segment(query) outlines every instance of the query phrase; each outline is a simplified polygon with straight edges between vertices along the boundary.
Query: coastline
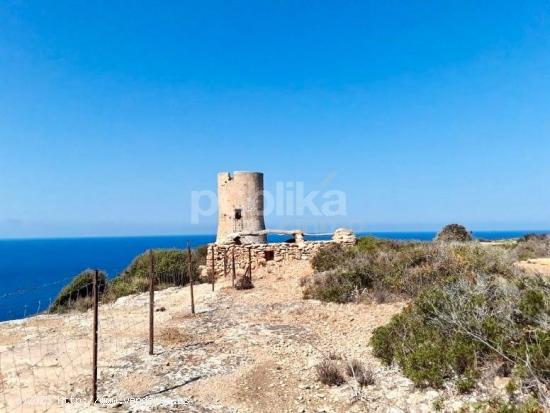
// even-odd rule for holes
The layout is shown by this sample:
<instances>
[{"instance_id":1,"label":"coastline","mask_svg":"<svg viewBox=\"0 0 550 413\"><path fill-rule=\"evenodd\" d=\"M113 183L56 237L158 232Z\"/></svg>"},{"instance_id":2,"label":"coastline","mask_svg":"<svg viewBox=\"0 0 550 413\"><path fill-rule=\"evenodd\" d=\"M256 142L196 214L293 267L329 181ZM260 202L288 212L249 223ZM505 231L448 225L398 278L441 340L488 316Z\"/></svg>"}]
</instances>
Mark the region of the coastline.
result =
<instances>
[{"instance_id":1,"label":"coastline","mask_svg":"<svg viewBox=\"0 0 550 413\"><path fill-rule=\"evenodd\" d=\"M216 235L200 235L105 237L63 238L44 238L34 239L0 240L0 274L4 281L0 287L0 320L18 319L43 312L65 284L75 275L88 268L96 268L105 271L109 278L113 278L126 268L136 256L151 248L169 249L174 248L185 248L189 239L192 248L214 241ZM357 236L373 236L395 240L422 241L430 241L436 236L436 231L412 231L404 232L388 231L374 232L358 232ZM550 232L542 230L532 231L471 231L480 242L487 240L491 242L509 242L527 233L541 233ZM270 237L270 242L285 242L285 237ZM323 240L326 236L309 238Z\"/></svg>"}]
</instances>

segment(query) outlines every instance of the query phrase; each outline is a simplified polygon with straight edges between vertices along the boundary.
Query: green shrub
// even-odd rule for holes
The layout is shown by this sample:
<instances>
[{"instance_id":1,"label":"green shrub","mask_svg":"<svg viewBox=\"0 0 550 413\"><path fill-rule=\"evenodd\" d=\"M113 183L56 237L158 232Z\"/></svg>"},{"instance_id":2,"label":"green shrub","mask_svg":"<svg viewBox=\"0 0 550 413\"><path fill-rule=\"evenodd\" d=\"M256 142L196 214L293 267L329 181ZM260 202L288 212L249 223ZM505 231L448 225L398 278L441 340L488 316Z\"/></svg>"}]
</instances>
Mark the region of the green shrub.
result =
<instances>
[{"instance_id":1,"label":"green shrub","mask_svg":"<svg viewBox=\"0 0 550 413\"><path fill-rule=\"evenodd\" d=\"M471 407L471 409L465 408L461 410L465 412L488 413L543 413L547 411L535 398L530 398L527 400L521 401L494 399L482 402L474 403Z\"/></svg>"},{"instance_id":2,"label":"green shrub","mask_svg":"<svg viewBox=\"0 0 550 413\"><path fill-rule=\"evenodd\" d=\"M471 374L467 374L457 379L456 383L457 389L459 393L464 394L471 393L475 388L477 383L477 379L480 373L475 372L471 372Z\"/></svg>"},{"instance_id":3,"label":"green shrub","mask_svg":"<svg viewBox=\"0 0 550 413\"><path fill-rule=\"evenodd\" d=\"M550 257L550 236L547 234L528 234L519 240L512 252L516 260L525 260L539 258Z\"/></svg>"},{"instance_id":4,"label":"green shrub","mask_svg":"<svg viewBox=\"0 0 550 413\"><path fill-rule=\"evenodd\" d=\"M518 279L474 274L471 279L461 278L442 287L424 291L400 314L393 317L389 324L376 329L370 341L374 354L388 364L397 363L405 374L417 385L439 387L446 381L455 378L458 392L469 392L474 388L482 368L486 363L511 363L515 376L523 383L523 387L535 392L544 392L550 381L550 333L547 327L550 314L548 305L550 294L550 282L545 278L525 276Z\"/></svg>"},{"instance_id":5,"label":"green shrub","mask_svg":"<svg viewBox=\"0 0 550 413\"><path fill-rule=\"evenodd\" d=\"M497 274L510 278L517 270L512 266L512 261L505 250L486 248L476 243L403 243L377 244L377 248L368 247L368 252L344 250L340 248L322 250L314 259L316 267L326 269L305 281L304 297L321 299L325 301L346 302L354 299L357 293L369 295L373 298L382 297L414 297L427 288L439 286L463 277L469 278L475 273ZM368 245L373 245L370 239Z\"/></svg>"},{"instance_id":6,"label":"green shrub","mask_svg":"<svg viewBox=\"0 0 550 413\"><path fill-rule=\"evenodd\" d=\"M337 266L346 261L353 258L356 254L355 250L350 247L337 244L329 244L322 247L312 259L312 266L315 271L321 272L335 269Z\"/></svg>"},{"instance_id":7,"label":"green shrub","mask_svg":"<svg viewBox=\"0 0 550 413\"><path fill-rule=\"evenodd\" d=\"M150 282L148 277L132 277L118 276L109 283L104 296L104 300L108 302L113 301L120 297L138 293L148 291Z\"/></svg>"},{"instance_id":8,"label":"green shrub","mask_svg":"<svg viewBox=\"0 0 550 413\"><path fill-rule=\"evenodd\" d=\"M92 287L95 270L87 269L76 276L62 289L50 307L48 312L57 313L62 313L74 309L80 311L84 311L91 307L92 303ZM104 291L106 284L106 276L104 272L99 272L98 277L98 292L101 293Z\"/></svg>"},{"instance_id":9,"label":"green shrub","mask_svg":"<svg viewBox=\"0 0 550 413\"><path fill-rule=\"evenodd\" d=\"M550 234L546 234L528 233L519 238L518 241L519 243L533 241L544 241L550 238Z\"/></svg>"},{"instance_id":10,"label":"green shrub","mask_svg":"<svg viewBox=\"0 0 550 413\"><path fill-rule=\"evenodd\" d=\"M444 407L444 399L440 396L434 400L432 406L435 412L443 411Z\"/></svg>"},{"instance_id":11,"label":"green shrub","mask_svg":"<svg viewBox=\"0 0 550 413\"><path fill-rule=\"evenodd\" d=\"M160 282L176 285L183 285L189 282L187 264L188 257L187 251L175 249L167 249L165 250L152 250L153 256L154 270ZM134 259L130 265L123 272L120 276L131 278L148 278L150 273L151 263L151 256L149 252L145 252ZM193 264L196 264L196 260L193 260Z\"/></svg>"},{"instance_id":12,"label":"green shrub","mask_svg":"<svg viewBox=\"0 0 550 413\"><path fill-rule=\"evenodd\" d=\"M523 291L519 304L519 310L521 311L522 315L529 319L532 319L543 313L548 312L548 308L549 304L547 301L547 295L546 298L543 291L536 290L532 289L528 289Z\"/></svg>"},{"instance_id":13,"label":"green shrub","mask_svg":"<svg viewBox=\"0 0 550 413\"><path fill-rule=\"evenodd\" d=\"M444 227L437 235L435 240L442 242L452 242L450 241L463 242L472 241L472 235L467 230L464 226L457 224L451 224Z\"/></svg>"},{"instance_id":14,"label":"green shrub","mask_svg":"<svg viewBox=\"0 0 550 413\"><path fill-rule=\"evenodd\" d=\"M113 301L120 297L128 295L147 291L149 288L151 259L149 250L135 258L132 262L120 275L116 277L108 284L105 296L105 301ZM153 251L153 256L154 268L156 279L155 281L157 289L165 288L171 286L181 286L189 283L188 268L188 252L185 250L171 249L158 249ZM191 268L195 282L201 282L200 277L199 265L204 265L206 253L204 248L192 250L191 257Z\"/></svg>"},{"instance_id":15,"label":"green shrub","mask_svg":"<svg viewBox=\"0 0 550 413\"><path fill-rule=\"evenodd\" d=\"M482 371L499 371L499 374L512 375L521 392L529 392L543 400L548 394L550 383L550 281L540 276L528 276L515 265L517 249L493 247L474 242L402 243L384 241L369 237L359 241L355 249L332 248L321 251L316 259L316 268L318 272L304 281L304 297L336 302L349 302L359 297L398 296L413 298L413 302L400 314L392 318L390 323L375 330L370 341L375 355L387 364L397 364L418 387L440 387L449 381L454 381L457 391L464 393L472 391L476 386ZM538 237L518 243L528 246L535 242L539 252L546 248L540 244L547 241Z\"/></svg>"},{"instance_id":16,"label":"green shrub","mask_svg":"<svg viewBox=\"0 0 550 413\"><path fill-rule=\"evenodd\" d=\"M342 303L350 301L357 288L358 281L353 279L349 274L333 270L322 273L316 274L312 280L309 280L303 292L304 298L312 298L324 301Z\"/></svg>"},{"instance_id":17,"label":"green shrub","mask_svg":"<svg viewBox=\"0 0 550 413\"><path fill-rule=\"evenodd\" d=\"M373 253L382 250L399 249L399 243L395 241L382 239L371 236L367 236L359 239L356 245L357 250L361 252L368 253Z\"/></svg>"}]
</instances>

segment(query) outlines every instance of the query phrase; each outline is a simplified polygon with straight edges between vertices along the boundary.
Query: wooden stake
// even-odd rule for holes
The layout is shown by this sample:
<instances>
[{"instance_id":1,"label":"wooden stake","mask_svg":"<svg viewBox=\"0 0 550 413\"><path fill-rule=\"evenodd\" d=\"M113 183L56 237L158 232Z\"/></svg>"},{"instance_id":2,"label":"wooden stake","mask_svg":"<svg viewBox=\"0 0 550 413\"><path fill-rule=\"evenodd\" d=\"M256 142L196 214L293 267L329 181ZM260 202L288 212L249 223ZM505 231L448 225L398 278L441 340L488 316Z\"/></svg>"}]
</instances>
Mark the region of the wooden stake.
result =
<instances>
[{"instance_id":1,"label":"wooden stake","mask_svg":"<svg viewBox=\"0 0 550 413\"><path fill-rule=\"evenodd\" d=\"M232 287L236 286L235 285L236 272L235 263L235 248L233 245L232 250Z\"/></svg>"},{"instance_id":2,"label":"wooden stake","mask_svg":"<svg viewBox=\"0 0 550 413\"><path fill-rule=\"evenodd\" d=\"M189 241L187 241L188 259L188 271L190 286L191 309L191 313L195 315L194 295L193 288L193 284L192 263L192 256Z\"/></svg>"},{"instance_id":3,"label":"wooden stake","mask_svg":"<svg viewBox=\"0 0 550 413\"><path fill-rule=\"evenodd\" d=\"M98 353L98 294L99 296L98 287L98 270L95 270L93 278L93 292L92 290L93 298L93 362L92 393L92 404L96 403L97 399L97 375L98 367L97 369Z\"/></svg>"},{"instance_id":4,"label":"wooden stake","mask_svg":"<svg viewBox=\"0 0 550 413\"><path fill-rule=\"evenodd\" d=\"M149 295L149 355L153 355L154 351L153 352L154 344L154 254L152 250L149 251L150 263L150 272Z\"/></svg>"}]
</instances>

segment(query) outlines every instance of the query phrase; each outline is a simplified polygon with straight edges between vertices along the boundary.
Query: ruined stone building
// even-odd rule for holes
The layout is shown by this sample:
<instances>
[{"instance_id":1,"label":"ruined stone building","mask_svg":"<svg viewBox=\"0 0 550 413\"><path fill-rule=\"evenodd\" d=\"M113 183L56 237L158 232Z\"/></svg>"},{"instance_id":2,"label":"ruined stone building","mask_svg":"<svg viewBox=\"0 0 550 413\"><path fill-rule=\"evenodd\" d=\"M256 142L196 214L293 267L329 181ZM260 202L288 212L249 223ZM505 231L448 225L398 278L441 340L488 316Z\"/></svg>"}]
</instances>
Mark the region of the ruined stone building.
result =
<instances>
[{"instance_id":1,"label":"ruined stone building","mask_svg":"<svg viewBox=\"0 0 550 413\"><path fill-rule=\"evenodd\" d=\"M332 240L318 241L306 241L307 234L300 230L286 230L266 229L264 215L263 174L259 172L248 172L238 171L233 174L222 172L218 174L218 224L216 242L208 245L207 264L208 269L213 268L217 276L231 273L234 260L237 275L244 275L250 267L254 270L264 266L268 271L310 260L321 247L333 243L354 245L357 239L351 230L343 229L337 229L332 236ZM266 236L271 233L288 235L290 239L286 242L276 243L268 243Z\"/></svg>"}]
</instances>

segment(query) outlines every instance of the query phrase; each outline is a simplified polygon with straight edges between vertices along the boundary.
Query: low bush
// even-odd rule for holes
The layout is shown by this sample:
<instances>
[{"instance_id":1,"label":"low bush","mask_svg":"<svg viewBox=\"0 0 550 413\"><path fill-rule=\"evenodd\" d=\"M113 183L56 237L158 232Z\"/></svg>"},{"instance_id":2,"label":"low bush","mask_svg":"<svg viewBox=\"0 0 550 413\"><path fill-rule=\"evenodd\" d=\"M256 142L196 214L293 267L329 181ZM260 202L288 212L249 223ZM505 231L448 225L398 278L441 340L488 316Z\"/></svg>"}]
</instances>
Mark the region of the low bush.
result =
<instances>
[{"instance_id":1,"label":"low bush","mask_svg":"<svg viewBox=\"0 0 550 413\"><path fill-rule=\"evenodd\" d=\"M468 407L464 407L459 411L462 413L467 413L471 412L478 413L543 413L547 411L540 402L533 398L529 398L526 400L522 401L495 399L475 403Z\"/></svg>"},{"instance_id":2,"label":"low bush","mask_svg":"<svg viewBox=\"0 0 550 413\"><path fill-rule=\"evenodd\" d=\"M303 297L307 299L318 299L324 301L342 303L353 300L354 296L357 296L360 289L364 284L363 281L369 281L364 280L359 277L354 277L354 274L339 270L334 270L316 274L312 278L308 279L305 287L303 291Z\"/></svg>"},{"instance_id":3,"label":"low bush","mask_svg":"<svg viewBox=\"0 0 550 413\"><path fill-rule=\"evenodd\" d=\"M454 241L457 242L465 242L473 240L471 233L463 226L458 224L451 224L444 227L437 235L435 240L441 242L450 242Z\"/></svg>"},{"instance_id":4,"label":"low bush","mask_svg":"<svg viewBox=\"0 0 550 413\"><path fill-rule=\"evenodd\" d=\"M350 378L354 378L361 387L371 385L375 383L374 379L374 375L372 371L365 366L362 362L356 359L352 359L346 366L346 373Z\"/></svg>"},{"instance_id":5,"label":"low bush","mask_svg":"<svg viewBox=\"0 0 550 413\"><path fill-rule=\"evenodd\" d=\"M550 257L550 236L547 234L528 234L519 239L517 244L512 251L514 258L518 260L526 260L530 259Z\"/></svg>"},{"instance_id":6,"label":"low bush","mask_svg":"<svg viewBox=\"0 0 550 413\"><path fill-rule=\"evenodd\" d=\"M450 381L454 382L456 390L461 393L471 392L489 375L511 376L522 394L532 394L548 405L550 379L550 281L546 278L526 274L514 264L519 255L529 252L533 257L547 254L547 237L527 237L511 249L484 245L476 242L455 242L450 235L443 237L445 242L421 243L407 243L387 242L370 237L359 242L355 249L333 248L321 251L315 269L323 269L303 281L303 297L336 302L347 302L363 298L383 301L397 297L413 299L411 304L385 326L376 329L371 339L374 354L386 363L399 365L405 375L420 387L430 386L439 387ZM447 232L455 234L463 232L455 228Z\"/></svg>"},{"instance_id":7,"label":"low bush","mask_svg":"<svg viewBox=\"0 0 550 413\"><path fill-rule=\"evenodd\" d=\"M518 241L519 243L523 242L536 241L544 241L550 238L550 234L528 233L519 238Z\"/></svg>"},{"instance_id":8,"label":"low bush","mask_svg":"<svg viewBox=\"0 0 550 413\"><path fill-rule=\"evenodd\" d=\"M366 295L377 301L385 301L393 297L414 297L426 288L443 285L451 281L464 277L469 278L475 273L490 274L497 274L507 277L512 276L514 272L513 262L505 250L486 248L476 243L392 243L368 252L353 251L345 257L340 250L321 253L323 263L332 263L321 267L330 269L318 273L304 281L304 297L337 302L345 302L354 300L360 295Z\"/></svg>"},{"instance_id":9,"label":"low bush","mask_svg":"<svg viewBox=\"0 0 550 413\"><path fill-rule=\"evenodd\" d=\"M236 279L235 284L235 289L240 290L252 289L254 286L252 281L250 277L246 276L241 276Z\"/></svg>"},{"instance_id":10,"label":"low bush","mask_svg":"<svg viewBox=\"0 0 550 413\"><path fill-rule=\"evenodd\" d=\"M313 258L311 263L314 270L319 272L328 271L334 269L342 263L356 256L356 251L352 248L338 244L328 244L319 250Z\"/></svg>"},{"instance_id":11,"label":"low bush","mask_svg":"<svg viewBox=\"0 0 550 413\"><path fill-rule=\"evenodd\" d=\"M361 252L368 253L373 253L378 251L383 250L399 249L400 244L395 241L383 239L371 236L367 236L359 239L356 245L356 249Z\"/></svg>"},{"instance_id":12,"label":"low bush","mask_svg":"<svg viewBox=\"0 0 550 413\"><path fill-rule=\"evenodd\" d=\"M150 260L149 251L136 257L128 267L119 275L113 279L107 280L105 272L99 272L99 282L98 287L101 301L113 301L120 297L147 291L150 283ZM156 288L160 289L172 286L181 286L189 282L188 269L188 254L186 250L166 249L154 250L154 266L156 278ZM94 271L88 269L76 276L68 285L63 288L49 309L50 312L64 312L70 309L84 311L92 306L91 296L92 292L91 288ZM204 282L200 278L199 265L205 265L206 247L199 247L191 252L191 268L195 281Z\"/></svg>"},{"instance_id":13,"label":"low bush","mask_svg":"<svg viewBox=\"0 0 550 413\"><path fill-rule=\"evenodd\" d=\"M338 386L344 383L345 379L337 362L333 360L327 359L316 366L317 377L320 382L327 385L334 385Z\"/></svg>"},{"instance_id":14,"label":"low bush","mask_svg":"<svg viewBox=\"0 0 550 413\"><path fill-rule=\"evenodd\" d=\"M113 301L120 297L128 295L147 291L149 289L151 257L149 252L145 252L134 259L130 265L118 276L109 283L104 297L106 301ZM153 250L153 259L156 278L156 288L159 289L171 286L181 286L189 283L188 266L188 254L187 250L169 249ZM204 248L192 250L191 259L191 268L193 275L195 281L201 282L200 277L199 265L204 265L206 253Z\"/></svg>"},{"instance_id":15,"label":"low bush","mask_svg":"<svg viewBox=\"0 0 550 413\"><path fill-rule=\"evenodd\" d=\"M159 282L174 285L184 285L189 282L188 269L188 261L189 259L187 250L171 249L159 249L153 251L154 270ZM145 252L134 259L130 265L122 272L121 277L134 278L148 278L150 273L150 262L151 258L149 252ZM199 274L198 267L201 263L201 259L196 249L191 254L191 259L192 269L195 280L197 279Z\"/></svg>"},{"instance_id":16,"label":"low bush","mask_svg":"<svg viewBox=\"0 0 550 413\"><path fill-rule=\"evenodd\" d=\"M103 297L104 301L108 302L116 300L118 298L129 295L148 291L150 282L148 277L126 277L122 275L119 275L110 282Z\"/></svg>"},{"instance_id":17,"label":"low bush","mask_svg":"<svg viewBox=\"0 0 550 413\"><path fill-rule=\"evenodd\" d=\"M420 387L426 386L441 387L446 380L455 380L459 392L467 392L473 389L484 366L495 362L509 365L509 370L522 386L523 390L531 392L544 399L550 385L550 332L548 328L550 317L550 281L541 277L524 276L517 278L507 278L497 275L475 275L471 279L461 278L442 287L427 290L418 296L413 303L400 314L392 318L389 324L375 330L371 339L374 354L388 364L397 363L407 377Z\"/></svg>"},{"instance_id":18,"label":"low bush","mask_svg":"<svg viewBox=\"0 0 550 413\"><path fill-rule=\"evenodd\" d=\"M92 287L95 270L87 269L76 276L62 289L50 307L48 312L57 313L62 313L74 309L78 311L85 311L92 306ZM106 277L104 272L99 272L98 277L98 292L101 293L105 290L106 282Z\"/></svg>"}]
</instances>

